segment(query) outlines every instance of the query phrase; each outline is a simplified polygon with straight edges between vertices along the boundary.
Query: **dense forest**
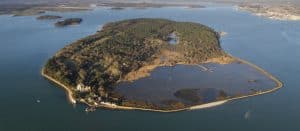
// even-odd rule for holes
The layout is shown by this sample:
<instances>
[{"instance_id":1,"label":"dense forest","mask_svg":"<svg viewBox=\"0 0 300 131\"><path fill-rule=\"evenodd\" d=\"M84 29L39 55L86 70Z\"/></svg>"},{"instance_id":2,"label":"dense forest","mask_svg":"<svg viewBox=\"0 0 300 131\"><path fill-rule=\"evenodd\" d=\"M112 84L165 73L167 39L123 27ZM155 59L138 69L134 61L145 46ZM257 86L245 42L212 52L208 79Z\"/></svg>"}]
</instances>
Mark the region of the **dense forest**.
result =
<instances>
[{"instance_id":1,"label":"dense forest","mask_svg":"<svg viewBox=\"0 0 300 131\"><path fill-rule=\"evenodd\" d=\"M178 22L162 19L130 19L132 20L127 20L109 23L104 26L103 29L95 34L79 40L65 47L58 52L51 58L47 62L44 69L44 73L70 87L75 93L77 98L101 99L109 101L122 102L122 96L119 95L113 92L114 86L118 82L123 80L125 76L129 73L140 69L141 67L146 66L156 60L160 60L161 63L182 63L191 64L200 63L212 58L226 55L222 50L220 46L218 33L206 26L197 23L185 22ZM178 44L168 44L169 37L168 36L173 33L176 34L179 40ZM76 89L78 83L91 88L89 91L83 93ZM169 52L167 55L162 52ZM172 57L175 53L176 57Z\"/></svg>"}]
</instances>

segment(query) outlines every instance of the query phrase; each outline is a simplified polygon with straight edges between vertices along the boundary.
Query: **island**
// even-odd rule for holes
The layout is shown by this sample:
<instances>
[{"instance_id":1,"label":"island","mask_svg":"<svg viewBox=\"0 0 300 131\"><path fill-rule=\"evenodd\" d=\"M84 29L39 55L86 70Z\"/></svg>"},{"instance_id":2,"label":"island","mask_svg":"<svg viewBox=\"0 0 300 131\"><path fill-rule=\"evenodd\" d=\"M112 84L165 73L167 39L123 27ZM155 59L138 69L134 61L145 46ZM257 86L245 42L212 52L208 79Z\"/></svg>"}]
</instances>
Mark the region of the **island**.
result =
<instances>
[{"instance_id":1,"label":"island","mask_svg":"<svg viewBox=\"0 0 300 131\"><path fill-rule=\"evenodd\" d=\"M200 5L194 4L196 5L188 5L187 7L192 9L195 8L205 8L207 6Z\"/></svg>"},{"instance_id":2,"label":"island","mask_svg":"<svg viewBox=\"0 0 300 131\"><path fill-rule=\"evenodd\" d=\"M13 11L12 13L14 17L21 16L30 16L43 14L46 12L44 10L34 9L29 9L27 10L17 11Z\"/></svg>"},{"instance_id":3,"label":"island","mask_svg":"<svg viewBox=\"0 0 300 131\"><path fill-rule=\"evenodd\" d=\"M120 7L111 7L111 10L124 10L126 8Z\"/></svg>"},{"instance_id":4,"label":"island","mask_svg":"<svg viewBox=\"0 0 300 131\"><path fill-rule=\"evenodd\" d=\"M72 25L77 25L81 23L82 21L82 19L80 18L69 18L61 21L59 21L55 23L55 26L60 27L62 27Z\"/></svg>"},{"instance_id":5,"label":"island","mask_svg":"<svg viewBox=\"0 0 300 131\"><path fill-rule=\"evenodd\" d=\"M51 15L44 15L37 17L37 20L50 20L63 18L61 16Z\"/></svg>"},{"instance_id":6,"label":"island","mask_svg":"<svg viewBox=\"0 0 300 131\"><path fill-rule=\"evenodd\" d=\"M114 109L140 110L166 112L170 112L206 108L222 104L230 100L238 99L272 92L282 87L282 83L270 74L257 66L248 62L232 56L223 51L220 44L220 34L209 27L198 23L186 22L178 22L165 19L157 19L139 18L108 23L99 31L94 34L74 42L66 46L49 59L42 70L42 75L46 78L62 87L67 91L69 100L73 103L80 102L87 104L90 107L85 111L93 111L96 107ZM249 72L249 76L244 74Z\"/></svg>"}]
</instances>

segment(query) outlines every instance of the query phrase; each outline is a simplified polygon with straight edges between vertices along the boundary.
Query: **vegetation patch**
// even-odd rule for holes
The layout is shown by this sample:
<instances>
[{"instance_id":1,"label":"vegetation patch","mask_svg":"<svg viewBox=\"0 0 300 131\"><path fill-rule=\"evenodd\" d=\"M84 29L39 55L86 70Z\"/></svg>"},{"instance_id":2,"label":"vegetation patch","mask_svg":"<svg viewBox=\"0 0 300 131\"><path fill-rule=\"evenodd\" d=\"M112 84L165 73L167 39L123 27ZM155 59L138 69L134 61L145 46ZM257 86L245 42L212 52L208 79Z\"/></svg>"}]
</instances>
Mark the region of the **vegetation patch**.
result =
<instances>
[{"instance_id":1,"label":"vegetation patch","mask_svg":"<svg viewBox=\"0 0 300 131\"><path fill-rule=\"evenodd\" d=\"M198 93L198 89L182 89L177 91L174 93L174 97L175 96L178 98L183 99L187 101L189 101L195 103L199 102L201 98Z\"/></svg>"},{"instance_id":2,"label":"vegetation patch","mask_svg":"<svg viewBox=\"0 0 300 131\"><path fill-rule=\"evenodd\" d=\"M61 16L49 15L43 15L36 18L39 20L47 20L58 19L63 18Z\"/></svg>"},{"instance_id":3,"label":"vegetation patch","mask_svg":"<svg viewBox=\"0 0 300 131\"><path fill-rule=\"evenodd\" d=\"M197 64L212 61L218 63L226 63L231 62L232 58L222 51L220 45L219 38L219 34L209 27L197 23L185 22L179 22L163 19L130 19L106 24L103 29L95 34L79 40L67 46L62 49L49 59L44 68L44 73L59 81L70 88L74 92L76 99L84 99L91 104L106 101L128 106L137 105L158 108L150 103L138 101L128 101L120 95L115 95L114 88L117 83L121 81L133 81L149 75L149 72L159 66L172 66L176 64ZM195 102L199 101L200 98L196 96L194 91L184 90L176 93L176 96ZM79 18L72 18L57 23L56 25L61 26L80 23L82 20ZM169 35L176 31L176 37L181 40L173 45L168 43ZM182 107L181 103L169 102L172 107Z\"/></svg>"}]
</instances>

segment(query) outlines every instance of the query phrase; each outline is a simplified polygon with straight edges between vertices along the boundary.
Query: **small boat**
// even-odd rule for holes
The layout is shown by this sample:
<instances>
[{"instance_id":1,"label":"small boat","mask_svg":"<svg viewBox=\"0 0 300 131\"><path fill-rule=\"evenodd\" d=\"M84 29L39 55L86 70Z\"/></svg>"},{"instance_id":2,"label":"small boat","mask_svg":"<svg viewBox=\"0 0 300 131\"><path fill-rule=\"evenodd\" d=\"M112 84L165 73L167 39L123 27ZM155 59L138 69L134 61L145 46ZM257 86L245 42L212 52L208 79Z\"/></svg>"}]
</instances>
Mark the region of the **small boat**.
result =
<instances>
[{"instance_id":1,"label":"small boat","mask_svg":"<svg viewBox=\"0 0 300 131\"><path fill-rule=\"evenodd\" d=\"M38 100L35 102L39 103L42 101Z\"/></svg>"},{"instance_id":2,"label":"small boat","mask_svg":"<svg viewBox=\"0 0 300 131\"><path fill-rule=\"evenodd\" d=\"M96 110L96 108L92 107L88 107L84 110L87 112L92 112Z\"/></svg>"}]
</instances>

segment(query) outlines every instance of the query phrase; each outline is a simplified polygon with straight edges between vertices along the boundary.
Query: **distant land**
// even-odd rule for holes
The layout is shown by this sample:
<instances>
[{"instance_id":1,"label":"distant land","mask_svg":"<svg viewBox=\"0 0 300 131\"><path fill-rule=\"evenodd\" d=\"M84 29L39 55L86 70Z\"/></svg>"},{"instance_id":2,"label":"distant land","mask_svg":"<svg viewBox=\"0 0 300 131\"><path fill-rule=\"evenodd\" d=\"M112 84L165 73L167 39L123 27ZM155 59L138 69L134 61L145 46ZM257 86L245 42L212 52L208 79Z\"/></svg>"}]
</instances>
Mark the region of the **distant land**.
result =
<instances>
[{"instance_id":1,"label":"distant land","mask_svg":"<svg viewBox=\"0 0 300 131\"><path fill-rule=\"evenodd\" d=\"M77 1L67 0L52 0L54 1L46 0L11 0L4 0L0 2L0 14L12 14L16 16L39 15L44 13L47 11L56 11L63 12L78 11L82 11L91 10L98 6L104 6L111 7L111 9L119 10L128 7L139 8L143 9L144 8L152 7L157 8L169 6L185 6L191 8L204 8L206 3L212 2L213 3L230 4L239 6L239 9L249 11L259 16L262 16L278 20L300 20L300 1L294 0L272 0L272 3L268 0L198 0L194 1L190 0L185 1L181 0L162 0L164 1L156 0L148 0L144 1L140 0L127 0L123 1L119 0L114 1L108 0L81 0Z\"/></svg>"},{"instance_id":2,"label":"distant land","mask_svg":"<svg viewBox=\"0 0 300 131\"><path fill-rule=\"evenodd\" d=\"M12 14L15 16L39 15L44 13L47 11L69 12L76 11L82 11L93 10L95 7L100 6L110 7L113 9L121 9L129 7L138 8L146 8L150 7L157 8L171 6L184 6L192 8L203 8L204 6L198 4L188 3L162 3L132 2L129 3L125 2L109 2L105 1L95 2L96 3L85 1L87 2L75 2L65 3L61 1L56 3L50 2L39 2L41 3L33 2L28 4L18 3L8 3L0 4L0 15L3 14Z\"/></svg>"},{"instance_id":3,"label":"distant land","mask_svg":"<svg viewBox=\"0 0 300 131\"><path fill-rule=\"evenodd\" d=\"M83 20L80 18L70 18L60 21L57 22L56 21L55 26L60 27L62 27L72 25L76 25L80 24Z\"/></svg>"},{"instance_id":4,"label":"distant land","mask_svg":"<svg viewBox=\"0 0 300 131\"><path fill-rule=\"evenodd\" d=\"M291 21L300 20L300 8L299 6L289 5L290 4L283 5L277 5L259 4L241 4L240 6L239 4L239 9L242 10L248 11L258 16L261 16L266 17L271 19L280 20L284 20Z\"/></svg>"},{"instance_id":5,"label":"distant land","mask_svg":"<svg viewBox=\"0 0 300 131\"><path fill-rule=\"evenodd\" d=\"M43 15L36 18L39 20L50 20L63 18L61 16L51 15Z\"/></svg>"},{"instance_id":6,"label":"distant land","mask_svg":"<svg viewBox=\"0 0 300 131\"><path fill-rule=\"evenodd\" d=\"M218 105L227 101L271 92L276 90L282 86L281 82L260 68L250 63L233 57L224 52L220 45L219 39L220 35L212 29L206 26L197 23L185 22L179 22L163 19L152 19L140 18L109 23L104 26L103 29L95 34L79 40L63 48L48 60L42 71L43 76L65 88L67 90L69 99L72 103L81 102L85 103L92 108L101 107L116 109L132 109L169 112L201 108ZM174 96L184 101L170 100L164 100L163 105L141 100L127 99L127 97L115 91L115 86L121 82L132 82L149 76L152 71L158 67L167 66L174 66L179 64L199 66L203 70L208 70L200 63L208 63L225 64L238 63L250 65L262 74L267 76L276 83L275 89L267 90L257 90L251 89L251 92L244 94L239 92L235 95L229 94L225 91L221 89L213 90L216 94L212 103L210 102L201 101L203 96L198 94L199 89L182 89L175 92ZM256 80L248 80L249 83L256 83ZM216 78L216 82L220 81Z\"/></svg>"}]
</instances>

